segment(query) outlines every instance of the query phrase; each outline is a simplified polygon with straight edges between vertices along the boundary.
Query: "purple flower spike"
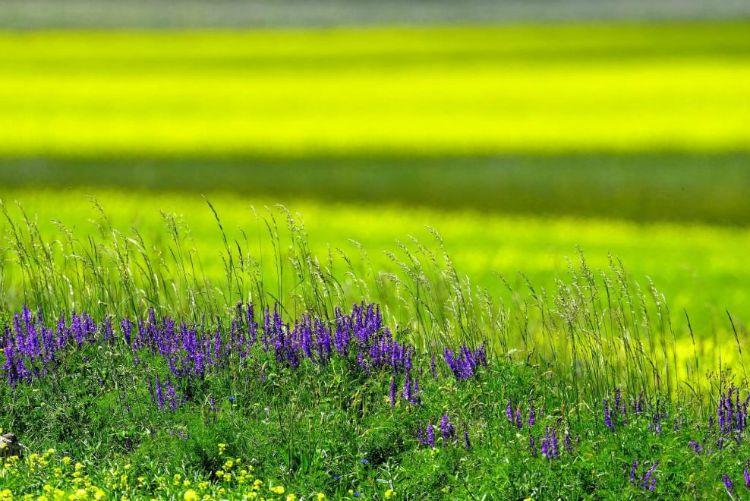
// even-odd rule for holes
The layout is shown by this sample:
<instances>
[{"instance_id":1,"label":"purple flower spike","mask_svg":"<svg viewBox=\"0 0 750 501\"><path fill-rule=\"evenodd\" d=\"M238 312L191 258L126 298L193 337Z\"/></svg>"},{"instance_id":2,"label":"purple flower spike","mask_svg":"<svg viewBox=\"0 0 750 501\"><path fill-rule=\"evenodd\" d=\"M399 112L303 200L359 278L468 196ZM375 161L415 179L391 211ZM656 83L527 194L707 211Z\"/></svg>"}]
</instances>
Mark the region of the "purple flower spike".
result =
<instances>
[{"instance_id":1,"label":"purple flower spike","mask_svg":"<svg viewBox=\"0 0 750 501\"><path fill-rule=\"evenodd\" d=\"M629 478L631 483L635 483L636 479L638 465L638 461L634 460L631 465Z\"/></svg>"},{"instance_id":2,"label":"purple flower spike","mask_svg":"<svg viewBox=\"0 0 750 501\"><path fill-rule=\"evenodd\" d=\"M441 419L440 424L441 435L444 441L452 440L455 436L455 426L451 423L449 418L447 414L443 414Z\"/></svg>"},{"instance_id":3,"label":"purple flower spike","mask_svg":"<svg viewBox=\"0 0 750 501\"><path fill-rule=\"evenodd\" d=\"M515 416L515 423L517 428L520 429L523 427L522 416L520 405L516 407Z\"/></svg>"},{"instance_id":4,"label":"purple flower spike","mask_svg":"<svg viewBox=\"0 0 750 501\"><path fill-rule=\"evenodd\" d=\"M654 476L655 469L659 464L657 460L645 474L643 478L642 487L646 490L651 491L655 491L656 479Z\"/></svg>"},{"instance_id":5,"label":"purple flower spike","mask_svg":"<svg viewBox=\"0 0 750 501\"><path fill-rule=\"evenodd\" d=\"M506 407L505 412L507 418L509 422L513 423L514 421L514 415L512 405L510 400L509 400Z\"/></svg>"},{"instance_id":6,"label":"purple flower spike","mask_svg":"<svg viewBox=\"0 0 750 501\"><path fill-rule=\"evenodd\" d=\"M433 425L432 424L428 424L426 430L426 442L429 447L434 448L435 446L435 430Z\"/></svg>"},{"instance_id":7,"label":"purple flower spike","mask_svg":"<svg viewBox=\"0 0 750 501\"><path fill-rule=\"evenodd\" d=\"M611 430L614 430L614 426L612 421L610 407L608 402L605 398L603 401L603 418L605 426Z\"/></svg>"},{"instance_id":8,"label":"purple flower spike","mask_svg":"<svg viewBox=\"0 0 750 501\"><path fill-rule=\"evenodd\" d=\"M698 454L702 452L703 449L700 443L695 440L690 440L689 443L690 448L692 449L694 453Z\"/></svg>"},{"instance_id":9,"label":"purple flower spike","mask_svg":"<svg viewBox=\"0 0 750 501\"><path fill-rule=\"evenodd\" d=\"M724 474L722 476L722 482L727 491L731 493L732 492L734 491L734 485L732 481L728 475Z\"/></svg>"}]
</instances>

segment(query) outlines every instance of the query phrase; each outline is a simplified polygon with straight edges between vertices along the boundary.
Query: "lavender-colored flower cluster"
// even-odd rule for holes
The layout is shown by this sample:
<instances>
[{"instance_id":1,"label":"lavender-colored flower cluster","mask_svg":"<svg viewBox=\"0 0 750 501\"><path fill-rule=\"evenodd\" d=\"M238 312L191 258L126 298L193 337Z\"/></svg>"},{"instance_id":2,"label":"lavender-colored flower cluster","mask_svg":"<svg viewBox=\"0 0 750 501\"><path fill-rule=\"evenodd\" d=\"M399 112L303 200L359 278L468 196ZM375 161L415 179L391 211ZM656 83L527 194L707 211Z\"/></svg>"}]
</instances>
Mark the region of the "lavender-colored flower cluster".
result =
<instances>
[{"instance_id":1,"label":"lavender-colored flower cluster","mask_svg":"<svg viewBox=\"0 0 750 501\"><path fill-rule=\"evenodd\" d=\"M4 358L2 372L8 384L12 386L43 377L58 364L59 353L69 347L99 342L108 342L113 338L111 321L107 318L98 326L89 315L73 313L68 323L62 316L54 327L44 326L42 313L33 314L26 306L21 312L14 315L11 327L6 325L0 333L0 344Z\"/></svg>"},{"instance_id":2,"label":"lavender-colored flower cluster","mask_svg":"<svg viewBox=\"0 0 750 501\"><path fill-rule=\"evenodd\" d=\"M295 370L306 360L313 364L324 365L336 358L346 361L352 369L360 371L366 376L385 371L391 373L389 399L395 407L400 395L409 404L415 405L421 402L419 382L413 369L414 348L395 340L389 328L385 327L379 306L372 304L355 304L349 314L337 308L331 321L305 315L291 325L284 322L278 310L265 309L259 325L253 306L239 304L228 328L219 325L213 328L179 322L168 316L159 318L152 308L145 319L135 322L125 318L119 322L122 339L115 339L111 318L97 324L88 314L74 314L68 319L61 317L54 328L46 326L41 313L33 314L27 307L14 316L12 326L0 327L0 347L2 351L1 373L11 387L45 376L59 364L61 351L96 344L123 342L132 351L134 363L139 364L145 351L164 360L168 369L168 376L148 382L152 398L158 407L174 408L181 400L176 395L173 400L167 396L194 381L203 379L212 368L240 362L248 358L266 353L271 354L278 363ZM484 346L473 350L464 346L454 352L446 349L446 361L457 378L466 379L475 375L478 368L487 364ZM436 378L438 371L431 369Z\"/></svg>"},{"instance_id":3,"label":"lavender-colored flower cluster","mask_svg":"<svg viewBox=\"0 0 750 501\"><path fill-rule=\"evenodd\" d=\"M462 381L467 380L475 375L478 367L487 366L486 348L482 345L473 350L466 346L461 347L460 349L455 351L447 348L444 351L444 358L446 362L456 379Z\"/></svg>"},{"instance_id":4,"label":"lavender-colored flower cluster","mask_svg":"<svg viewBox=\"0 0 750 501\"><path fill-rule=\"evenodd\" d=\"M637 460L634 460L631 465L629 477L631 484L638 485L643 489L649 491L654 491L656 487L656 481L655 472L659 462L655 461L651 466L644 474L640 482L638 482L637 476L637 472L639 464Z\"/></svg>"},{"instance_id":5,"label":"lavender-colored flower cluster","mask_svg":"<svg viewBox=\"0 0 750 501\"><path fill-rule=\"evenodd\" d=\"M730 386L726 392L722 392L717 407L717 422L720 433L728 435L734 433L740 434L747 428L748 420L748 407L750 403L750 394L741 402L739 389L734 386Z\"/></svg>"},{"instance_id":6,"label":"lavender-colored flower cluster","mask_svg":"<svg viewBox=\"0 0 750 501\"><path fill-rule=\"evenodd\" d=\"M153 403L156 404L159 409L167 408L173 411L177 409L182 402L182 398L178 394L172 382L168 379L164 382L161 381L157 375L149 385L149 392Z\"/></svg>"},{"instance_id":7,"label":"lavender-colored flower cluster","mask_svg":"<svg viewBox=\"0 0 750 501\"><path fill-rule=\"evenodd\" d=\"M444 446L457 441L457 435L455 426L451 421L447 413L444 413L439 421L438 428L440 432L440 437ZM436 447L436 442L435 427L432 423L428 423L425 427L418 427L416 435L418 441L422 446L432 448ZM467 449L471 448L468 431L464 431L463 437L464 445Z\"/></svg>"},{"instance_id":8,"label":"lavender-colored flower cluster","mask_svg":"<svg viewBox=\"0 0 750 501\"><path fill-rule=\"evenodd\" d=\"M545 434L541 441L541 454L547 459L555 459L559 458L558 438L556 428L547 426L545 430Z\"/></svg>"}]
</instances>

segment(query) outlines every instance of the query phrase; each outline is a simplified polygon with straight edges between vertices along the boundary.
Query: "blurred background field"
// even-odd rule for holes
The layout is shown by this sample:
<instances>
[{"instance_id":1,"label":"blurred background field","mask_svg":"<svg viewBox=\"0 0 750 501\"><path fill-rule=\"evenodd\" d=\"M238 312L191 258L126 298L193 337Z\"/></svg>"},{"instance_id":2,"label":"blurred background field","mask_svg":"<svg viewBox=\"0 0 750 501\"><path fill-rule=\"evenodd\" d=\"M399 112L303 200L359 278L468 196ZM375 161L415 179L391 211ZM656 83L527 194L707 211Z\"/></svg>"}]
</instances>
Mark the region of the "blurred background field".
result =
<instances>
[{"instance_id":1,"label":"blurred background field","mask_svg":"<svg viewBox=\"0 0 750 501\"><path fill-rule=\"evenodd\" d=\"M745 2L720 2L710 11L698 2L576 2L563 7L557 2L491 3L458 8L459 3L387 4L374 10L370 3L285 4L290 16L280 21L272 2L248 10L239 3L219 2L211 15L161 6L155 15L150 2L128 4L118 15L108 2L77 2L62 6L47 2L11 2L0 18L6 29L0 38L0 198L19 201L49 235L57 235L53 220L61 220L83 239L95 229L89 195L96 197L119 228L135 227L156 242L164 236L161 209L182 215L210 276L222 277L220 234L201 194L214 202L230 235L260 235L249 207L283 203L302 214L316 251L340 247L356 253L349 239L360 241L378 267L392 265L383 253L410 235L426 237L425 225L439 229L460 270L497 294L505 290L496 272L520 284L519 272L549 288L564 272L579 246L594 266L606 266L610 254L619 257L637 280L652 279L666 294L678 323L688 308L704 336L726 329L725 308L744 319L750 306L748 250L750 205L750 23ZM5 272L6 302L21 302L17 277L9 266Z\"/></svg>"}]
</instances>

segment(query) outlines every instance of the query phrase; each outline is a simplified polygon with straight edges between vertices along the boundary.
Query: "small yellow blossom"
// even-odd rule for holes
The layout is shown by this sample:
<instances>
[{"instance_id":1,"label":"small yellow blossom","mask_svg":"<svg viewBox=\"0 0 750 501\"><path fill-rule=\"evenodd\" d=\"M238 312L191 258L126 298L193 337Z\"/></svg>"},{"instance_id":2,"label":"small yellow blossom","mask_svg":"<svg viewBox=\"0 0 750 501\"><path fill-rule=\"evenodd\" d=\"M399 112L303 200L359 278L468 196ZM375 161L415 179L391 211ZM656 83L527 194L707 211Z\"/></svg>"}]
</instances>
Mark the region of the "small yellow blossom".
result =
<instances>
[{"instance_id":1,"label":"small yellow blossom","mask_svg":"<svg viewBox=\"0 0 750 501\"><path fill-rule=\"evenodd\" d=\"M394 490L392 489L387 489L384 494L385 499L391 499L394 495Z\"/></svg>"},{"instance_id":2,"label":"small yellow blossom","mask_svg":"<svg viewBox=\"0 0 750 501\"><path fill-rule=\"evenodd\" d=\"M324 493L320 492L318 494L317 492L316 499L318 501L323 501L326 499L326 495Z\"/></svg>"},{"instance_id":3,"label":"small yellow blossom","mask_svg":"<svg viewBox=\"0 0 750 501\"><path fill-rule=\"evenodd\" d=\"M280 485L276 486L274 486L270 488L270 491L276 494L282 495L285 491L284 487Z\"/></svg>"},{"instance_id":4,"label":"small yellow blossom","mask_svg":"<svg viewBox=\"0 0 750 501\"><path fill-rule=\"evenodd\" d=\"M227 444L223 443L219 443L218 446L219 454L222 455L223 455L227 447Z\"/></svg>"},{"instance_id":5,"label":"small yellow blossom","mask_svg":"<svg viewBox=\"0 0 750 501\"><path fill-rule=\"evenodd\" d=\"M188 489L184 494L183 497L184 501L196 501L200 498L199 497L196 491L192 489Z\"/></svg>"}]
</instances>

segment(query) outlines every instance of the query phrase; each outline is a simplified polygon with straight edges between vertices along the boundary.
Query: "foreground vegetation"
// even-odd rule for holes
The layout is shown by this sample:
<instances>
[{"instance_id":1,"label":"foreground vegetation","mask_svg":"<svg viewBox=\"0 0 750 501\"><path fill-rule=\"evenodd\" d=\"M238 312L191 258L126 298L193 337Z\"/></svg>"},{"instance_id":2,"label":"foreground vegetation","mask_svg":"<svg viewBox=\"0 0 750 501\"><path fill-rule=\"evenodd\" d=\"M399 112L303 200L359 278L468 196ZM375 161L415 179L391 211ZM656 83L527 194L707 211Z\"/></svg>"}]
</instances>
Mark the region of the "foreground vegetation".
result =
<instances>
[{"instance_id":1,"label":"foreground vegetation","mask_svg":"<svg viewBox=\"0 0 750 501\"><path fill-rule=\"evenodd\" d=\"M664 360L666 372L643 363L657 361L649 344L665 338L630 339L623 370L611 359L602 365L599 355L611 356L618 349L606 341L595 354L596 340L576 331L571 339L581 336L567 375L544 373L531 352L521 359L495 349L489 359L484 345L422 348L395 340L377 305L355 305L349 313L336 308L330 318L309 314L286 319L279 305L259 311L239 303L228 318L203 319L161 317L151 308L141 319L102 317L99 321L79 312L50 322L42 311L21 310L3 323L2 424L22 436L24 458L7 457L0 468L4 498L34 494L50 499L99 499L110 497L320 499L333 498L542 498L600 496L683 495L706 498L744 493L749 488L745 432L748 402L726 374L715 374L705 401L688 391L691 387L670 388L670 360ZM605 386L620 380L629 390ZM604 372L589 373L593 362Z\"/></svg>"}]
</instances>

